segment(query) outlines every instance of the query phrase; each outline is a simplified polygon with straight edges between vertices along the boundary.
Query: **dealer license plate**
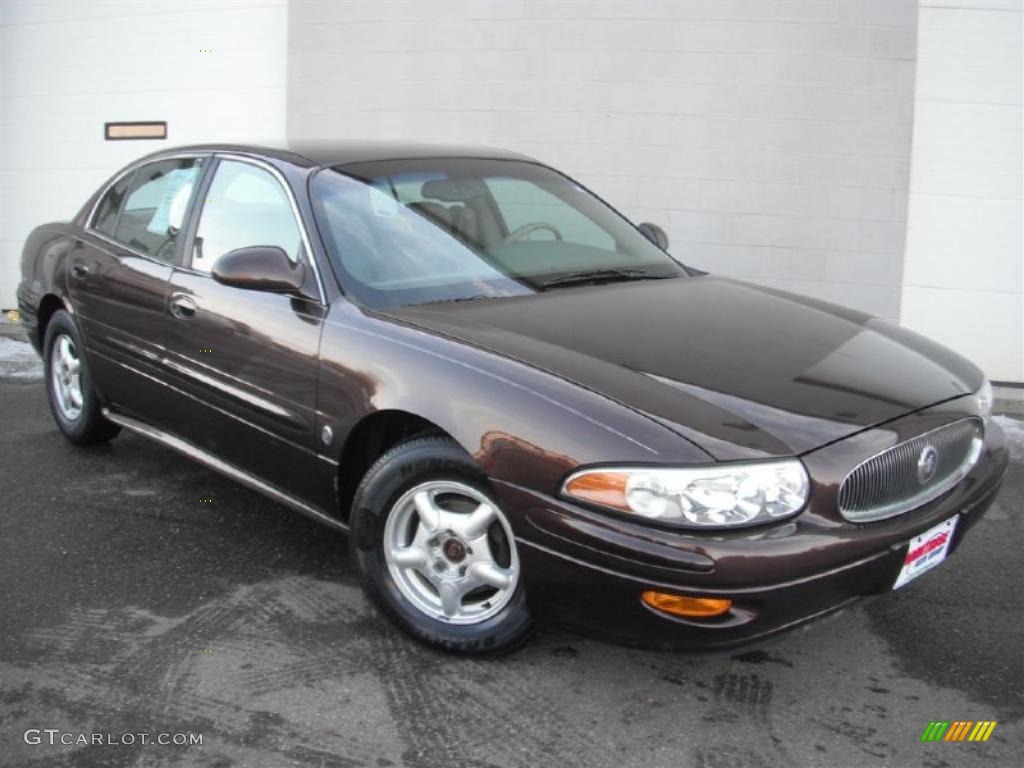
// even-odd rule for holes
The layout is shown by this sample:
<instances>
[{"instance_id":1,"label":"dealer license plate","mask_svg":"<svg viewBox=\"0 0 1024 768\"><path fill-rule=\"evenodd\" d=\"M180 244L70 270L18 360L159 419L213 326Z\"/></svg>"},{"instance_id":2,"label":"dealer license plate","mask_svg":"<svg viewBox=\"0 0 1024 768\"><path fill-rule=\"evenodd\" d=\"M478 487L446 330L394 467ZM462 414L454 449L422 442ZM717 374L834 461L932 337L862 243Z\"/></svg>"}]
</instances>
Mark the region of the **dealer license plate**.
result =
<instances>
[{"instance_id":1,"label":"dealer license plate","mask_svg":"<svg viewBox=\"0 0 1024 768\"><path fill-rule=\"evenodd\" d=\"M943 562L947 554L952 540L958 517L954 516L912 539L909 543L902 568L893 585L893 589L898 589L922 574Z\"/></svg>"}]
</instances>

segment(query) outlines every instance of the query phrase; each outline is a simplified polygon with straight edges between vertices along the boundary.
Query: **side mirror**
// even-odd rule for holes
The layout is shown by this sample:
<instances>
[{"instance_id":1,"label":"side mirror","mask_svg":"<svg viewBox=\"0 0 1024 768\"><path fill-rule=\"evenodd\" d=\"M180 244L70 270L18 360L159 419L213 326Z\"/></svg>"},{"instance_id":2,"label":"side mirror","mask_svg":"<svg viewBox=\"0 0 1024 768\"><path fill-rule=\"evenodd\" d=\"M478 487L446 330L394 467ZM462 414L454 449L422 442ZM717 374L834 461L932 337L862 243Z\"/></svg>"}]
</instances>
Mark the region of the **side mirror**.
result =
<instances>
[{"instance_id":1,"label":"side mirror","mask_svg":"<svg viewBox=\"0 0 1024 768\"><path fill-rule=\"evenodd\" d=\"M301 291L304 281L304 267L301 263L292 262L282 248L275 246L250 246L230 251L217 259L212 268L212 276L216 281L225 285L251 290L288 293Z\"/></svg>"},{"instance_id":2,"label":"side mirror","mask_svg":"<svg viewBox=\"0 0 1024 768\"><path fill-rule=\"evenodd\" d=\"M669 240L666 232L660 226L647 222L637 225L637 229L656 245L661 249L667 251L669 246Z\"/></svg>"}]
</instances>

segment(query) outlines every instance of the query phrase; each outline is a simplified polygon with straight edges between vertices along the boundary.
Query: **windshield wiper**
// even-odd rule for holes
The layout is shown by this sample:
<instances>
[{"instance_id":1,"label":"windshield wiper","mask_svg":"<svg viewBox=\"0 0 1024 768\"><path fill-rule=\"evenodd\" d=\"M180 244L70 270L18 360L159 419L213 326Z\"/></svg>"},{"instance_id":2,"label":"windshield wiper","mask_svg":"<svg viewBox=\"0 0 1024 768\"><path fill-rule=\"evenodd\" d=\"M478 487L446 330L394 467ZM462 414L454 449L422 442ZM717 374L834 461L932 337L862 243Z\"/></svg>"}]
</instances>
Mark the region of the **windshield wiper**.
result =
<instances>
[{"instance_id":1,"label":"windshield wiper","mask_svg":"<svg viewBox=\"0 0 1024 768\"><path fill-rule=\"evenodd\" d=\"M652 279L663 279L674 275L654 274L641 269L631 268L605 268L568 273L538 284L543 288L547 288L565 285L584 283L596 281L616 281Z\"/></svg>"}]
</instances>

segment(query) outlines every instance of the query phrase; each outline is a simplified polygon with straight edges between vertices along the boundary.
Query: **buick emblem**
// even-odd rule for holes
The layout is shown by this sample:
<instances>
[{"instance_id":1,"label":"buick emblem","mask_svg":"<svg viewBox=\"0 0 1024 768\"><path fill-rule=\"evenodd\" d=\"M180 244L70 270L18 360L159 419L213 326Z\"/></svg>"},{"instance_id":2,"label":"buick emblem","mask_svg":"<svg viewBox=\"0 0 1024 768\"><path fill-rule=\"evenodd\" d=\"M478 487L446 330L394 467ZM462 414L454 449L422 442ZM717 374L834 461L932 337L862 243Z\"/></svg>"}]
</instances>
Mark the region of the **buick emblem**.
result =
<instances>
[{"instance_id":1,"label":"buick emblem","mask_svg":"<svg viewBox=\"0 0 1024 768\"><path fill-rule=\"evenodd\" d=\"M937 469L939 456L938 452L932 445L926 445L920 453L917 463L917 478L920 485L924 485L933 479Z\"/></svg>"},{"instance_id":2,"label":"buick emblem","mask_svg":"<svg viewBox=\"0 0 1024 768\"><path fill-rule=\"evenodd\" d=\"M459 562L465 558L467 553L465 545L457 539L451 538L444 543L442 550L446 558L452 562Z\"/></svg>"}]
</instances>

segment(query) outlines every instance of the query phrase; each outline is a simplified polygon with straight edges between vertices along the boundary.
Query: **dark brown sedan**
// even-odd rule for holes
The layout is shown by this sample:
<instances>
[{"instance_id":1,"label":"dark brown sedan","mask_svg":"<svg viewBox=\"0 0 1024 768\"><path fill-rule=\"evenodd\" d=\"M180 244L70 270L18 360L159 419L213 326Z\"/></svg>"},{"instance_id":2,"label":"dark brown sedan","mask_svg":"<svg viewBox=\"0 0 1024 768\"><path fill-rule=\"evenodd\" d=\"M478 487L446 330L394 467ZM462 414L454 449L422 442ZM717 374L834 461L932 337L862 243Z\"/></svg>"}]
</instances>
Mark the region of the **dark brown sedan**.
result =
<instances>
[{"instance_id":1,"label":"dark brown sedan","mask_svg":"<svg viewBox=\"0 0 1024 768\"><path fill-rule=\"evenodd\" d=\"M406 145L336 145L281 150L236 146L192 146L153 154L120 171L91 198L72 222L40 225L26 242L18 298L25 325L44 360L53 418L70 441L93 445L128 428L176 449L350 536L351 551L371 598L406 632L437 647L469 653L505 650L522 641L537 618L578 626L618 639L687 650L730 649L759 643L863 598L902 586L947 558L993 500L1008 462L1004 436L990 418L991 390L976 366L928 339L856 311L694 270L668 256L665 234L653 224L634 225L573 180L530 158L497 150Z\"/></svg>"}]
</instances>

